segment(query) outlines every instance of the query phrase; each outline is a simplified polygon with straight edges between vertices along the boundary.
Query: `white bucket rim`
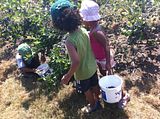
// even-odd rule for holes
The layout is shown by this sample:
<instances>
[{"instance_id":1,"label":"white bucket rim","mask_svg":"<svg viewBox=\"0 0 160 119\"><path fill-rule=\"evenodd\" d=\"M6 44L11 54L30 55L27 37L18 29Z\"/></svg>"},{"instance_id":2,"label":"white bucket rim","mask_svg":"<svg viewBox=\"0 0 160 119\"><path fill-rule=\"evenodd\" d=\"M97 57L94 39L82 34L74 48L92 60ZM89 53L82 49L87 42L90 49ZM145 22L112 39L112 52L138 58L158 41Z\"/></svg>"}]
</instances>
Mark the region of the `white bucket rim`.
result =
<instances>
[{"instance_id":1,"label":"white bucket rim","mask_svg":"<svg viewBox=\"0 0 160 119\"><path fill-rule=\"evenodd\" d=\"M123 83L123 81L121 77L115 74L113 75L109 75L102 77L99 81L99 83L101 79L105 77L111 76L115 76L119 78L121 81L120 85L116 87L112 88L108 88L108 86L105 90L107 89L108 90L115 90L117 88L122 87ZM104 88L100 86L100 83L99 85L101 89L103 89L105 89Z\"/></svg>"}]
</instances>

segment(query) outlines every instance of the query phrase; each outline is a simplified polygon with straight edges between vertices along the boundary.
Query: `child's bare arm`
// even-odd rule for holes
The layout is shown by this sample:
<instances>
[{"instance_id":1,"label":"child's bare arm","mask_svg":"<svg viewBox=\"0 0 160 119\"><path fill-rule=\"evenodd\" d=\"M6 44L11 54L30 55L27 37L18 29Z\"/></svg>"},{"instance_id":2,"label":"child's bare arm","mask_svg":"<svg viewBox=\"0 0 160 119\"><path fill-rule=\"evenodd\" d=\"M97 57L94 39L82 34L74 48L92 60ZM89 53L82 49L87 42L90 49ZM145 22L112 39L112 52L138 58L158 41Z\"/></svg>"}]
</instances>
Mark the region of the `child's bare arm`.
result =
<instances>
[{"instance_id":1,"label":"child's bare arm","mask_svg":"<svg viewBox=\"0 0 160 119\"><path fill-rule=\"evenodd\" d=\"M111 68L110 59L110 51L109 40L108 39L103 32L104 31L97 31L93 33L95 34L94 35L96 39L102 46L103 48L104 46L106 57L106 67L110 73Z\"/></svg>"},{"instance_id":2,"label":"child's bare arm","mask_svg":"<svg viewBox=\"0 0 160 119\"><path fill-rule=\"evenodd\" d=\"M66 45L68 52L69 55L71 59L71 65L69 71L68 70L67 74L65 74L62 78L62 83L64 84L68 84L68 83L70 79L73 75L74 73L77 69L79 67L80 59L76 50L74 46L68 41L66 41Z\"/></svg>"},{"instance_id":3,"label":"child's bare arm","mask_svg":"<svg viewBox=\"0 0 160 119\"><path fill-rule=\"evenodd\" d=\"M35 68L31 68L23 67L24 68L20 68L21 72L25 73L34 72L37 70Z\"/></svg>"}]
</instances>

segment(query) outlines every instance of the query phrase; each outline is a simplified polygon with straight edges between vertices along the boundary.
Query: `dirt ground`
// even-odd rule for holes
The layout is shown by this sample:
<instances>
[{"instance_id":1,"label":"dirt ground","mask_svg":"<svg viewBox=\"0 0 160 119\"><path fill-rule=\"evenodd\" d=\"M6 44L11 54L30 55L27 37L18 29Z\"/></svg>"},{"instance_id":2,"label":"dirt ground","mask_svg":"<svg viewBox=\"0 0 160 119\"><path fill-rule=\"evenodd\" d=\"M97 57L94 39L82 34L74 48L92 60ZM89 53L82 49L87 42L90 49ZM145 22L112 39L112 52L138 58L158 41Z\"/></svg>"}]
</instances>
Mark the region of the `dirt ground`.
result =
<instances>
[{"instance_id":1,"label":"dirt ground","mask_svg":"<svg viewBox=\"0 0 160 119\"><path fill-rule=\"evenodd\" d=\"M19 80L17 75L18 73L16 65L15 56L15 50L10 50L13 52L6 52L6 45L1 48L0 53L1 54L0 61L0 113L0 118L3 119L160 119L160 59L160 46L158 46L158 49L152 51L152 55L150 60L139 60L139 65L131 71L124 69L118 72L114 72L119 75L123 78L124 82L124 89L128 91L131 96L131 100L123 110L118 109L115 105L108 104L103 101L101 101L102 106L103 104L103 109L99 110L88 115L81 113L80 108L84 106L85 102L84 95L77 94L72 87L72 84L64 87L61 87L59 91L54 91L54 90L50 93L46 94L40 93L40 89L35 89L29 92L25 90L25 88L21 85L21 81ZM145 50L144 55L148 54Z\"/></svg>"}]
</instances>

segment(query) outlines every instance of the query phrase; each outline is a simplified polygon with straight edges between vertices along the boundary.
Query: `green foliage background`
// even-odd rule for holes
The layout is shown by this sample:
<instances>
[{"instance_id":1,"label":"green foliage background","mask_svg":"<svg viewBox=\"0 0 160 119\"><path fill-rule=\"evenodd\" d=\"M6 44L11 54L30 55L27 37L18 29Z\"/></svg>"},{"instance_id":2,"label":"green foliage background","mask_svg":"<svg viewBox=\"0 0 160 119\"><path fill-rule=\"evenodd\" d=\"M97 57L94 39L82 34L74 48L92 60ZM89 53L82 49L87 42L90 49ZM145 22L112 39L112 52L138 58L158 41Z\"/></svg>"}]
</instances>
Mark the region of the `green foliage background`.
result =
<instances>
[{"instance_id":1,"label":"green foliage background","mask_svg":"<svg viewBox=\"0 0 160 119\"><path fill-rule=\"evenodd\" d=\"M55 1L47 0L2 0L0 3L0 15L1 13L0 22L0 32L1 46L5 44L7 42L5 41L13 42L15 47L19 44L23 42L27 42L32 47L34 52L42 52L46 54L52 60L50 64L51 66L54 70L53 77L46 78L49 83L56 83L66 68L62 67L64 66L59 67L59 65L62 65L58 58L54 58L60 55L59 54L61 49L62 48L58 48L58 46L54 45L60 42L64 34L64 33L60 32L53 28L50 13L50 5ZM66 61L68 64L68 60L64 58L60 59L63 63L63 65ZM52 50L53 52L50 51Z\"/></svg>"},{"instance_id":2,"label":"green foliage background","mask_svg":"<svg viewBox=\"0 0 160 119\"><path fill-rule=\"evenodd\" d=\"M13 42L15 47L22 42L26 42L30 44L35 52L44 52L49 57L50 61L50 65L54 71L52 76L46 79L50 84L54 84L56 85L59 81L61 77L68 69L70 64L62 38L64 37L65 33L58 31L53 28L50 13L50 7L54 0L1 0L0 5L0 46L6 45L6 41ZM100 6L100 13L102 17L101 24L104 28L109 30L110 33L117 35L122 34L128 37L128 44L134 47L135 44L142 42L147 39L147 42L151 45L156 45L158 40L154 34L160 30L160 27L158 23L160 20L160 4L159 0L155 0L154 4L150 4L145 0L122 0L109 0L107 3L106 0L96 0ZM122 51L122 53L128 53L130 49L124 49L119 46L120 51L118 49L117 54ZM117 45L115 40L113 45ZM80 1L78 5L79 6L81 1Z\"/></svg>"}]
</instances>

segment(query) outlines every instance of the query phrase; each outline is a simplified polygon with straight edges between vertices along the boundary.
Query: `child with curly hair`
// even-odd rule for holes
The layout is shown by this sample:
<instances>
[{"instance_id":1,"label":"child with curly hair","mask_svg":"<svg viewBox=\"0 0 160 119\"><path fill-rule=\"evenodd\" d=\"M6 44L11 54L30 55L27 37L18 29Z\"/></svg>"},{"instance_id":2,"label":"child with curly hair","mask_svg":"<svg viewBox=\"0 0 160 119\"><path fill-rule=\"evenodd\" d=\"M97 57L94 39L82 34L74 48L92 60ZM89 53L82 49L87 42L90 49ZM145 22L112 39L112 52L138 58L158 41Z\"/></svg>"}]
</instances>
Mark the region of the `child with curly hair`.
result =
<instances>
[{"instance_id":1,"label":"child with curly hair","mask_svg":"<svg viewBox=\"0 0 160 119\"><path fill-rule=\"evenodd\" d=\"M77 82L81 87L81 89L84 93L89 104L81 109L83 112L88 113L95 111L99 108L101 107L99 100L100 88L99 90L98 81L98 77L96 71L96 64L95 60L90 44L88 33L84 28L80 27L81 23L81 17L80 17L78 9L67 0L59 0L52 4L51 9L51 14L54 27L60 30L68 33L68 37L66 41L66 45L71 62L71 65L69 71L63 76L61 80L62 84L68 84L68 83L73 75Z\"/></svg>"}]
</instances>

